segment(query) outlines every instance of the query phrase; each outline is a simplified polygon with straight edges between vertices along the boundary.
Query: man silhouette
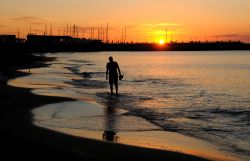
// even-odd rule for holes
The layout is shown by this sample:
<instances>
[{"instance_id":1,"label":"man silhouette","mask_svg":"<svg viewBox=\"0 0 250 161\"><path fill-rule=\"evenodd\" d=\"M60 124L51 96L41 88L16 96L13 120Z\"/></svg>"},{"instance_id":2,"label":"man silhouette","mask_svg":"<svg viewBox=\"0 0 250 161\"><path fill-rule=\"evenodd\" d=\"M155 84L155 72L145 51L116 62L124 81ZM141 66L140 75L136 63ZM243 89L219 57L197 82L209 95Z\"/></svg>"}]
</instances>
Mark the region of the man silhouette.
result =
<instances>
[{"instance_id":1,"label":"man silhouette","mask_svg":"<svg viewBox=\"0 0 250 161\"><path fill-rule=\"evenodd\" d=\"M111 55L109 58L109 61L106 66L106 81L108 78L108 74L109 76L109 81L111 93L112 96L113 94L113 84L115 85L116 91L116 96L118 96L118 75L119 72L119 76L120 78L121 74L119 66L117 62L113 61L113 57ZM117 74L117 70L118 72Z\"/></svg>"}]
</instances>

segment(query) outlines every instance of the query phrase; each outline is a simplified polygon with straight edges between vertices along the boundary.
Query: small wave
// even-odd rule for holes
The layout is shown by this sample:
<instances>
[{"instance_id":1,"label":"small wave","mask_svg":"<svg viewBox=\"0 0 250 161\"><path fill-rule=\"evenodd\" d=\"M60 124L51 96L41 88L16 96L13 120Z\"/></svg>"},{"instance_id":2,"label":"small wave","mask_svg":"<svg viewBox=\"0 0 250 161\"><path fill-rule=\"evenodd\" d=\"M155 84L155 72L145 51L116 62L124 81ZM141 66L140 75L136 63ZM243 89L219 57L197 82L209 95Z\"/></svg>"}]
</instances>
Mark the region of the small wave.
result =
<instances>
[{"instance_id":1,"label":"small wave","mask_svg":"<svg viewBox=\"0 0 250 161\"><path fill-rule=\"evenodd\" d=\"M246 112L242 114L242 119L243 121L247 121L249 126L250 124L250 111L248 112Z\"/></svg>"},{"instance_id":2,"label":"small wave","mask_svg":"<svg viewBox=\"0 0 250 161\"><path fill-rule=\"evenodd\" d=\"M176 79L171 78L157 79L151 78L148 78L144 79L135 79L130 81L130 82L135 83L146 83L150 85L150 84L153 85L158 85L162 86L162 85L170 87L178 87L189 86L191 85L183 82L185 81L180 79L174 78Z\"/></svg>"},{"instance_id":3,"label":"small wave","mask_svg":"<svg viewBox=\"0 0 250 161\"><path fill-rule=\"evenodd\" d=\"M122 93L116 98L122 98L124 100L128 99L130 100L132 99L139 100L137 99L142 100L150 100L154 98L147 96L140 95L142 96L135 95L128 93L124 93L126 92ZM110 97L107 92L103 93L96 93L97 96L104 98L110 98Z\"/></svg>"},{"instance_id":4,"label":"small wave","mask_svg":"<svg viewBox=\"0 0 250 161\"><path fill-rule=\"evenodd\" d=\"M81 75L85 78L91 78L91 72L82 72Z\"/></svg>"},{"instance_id":5,"label":"small wave","mask_svg":"<svg viewBox=\"0 0 250 161\"><path fill-rule=\"evenodd\" d=\"M133 109L140 108L135 104L142 102L140 101L153 100L153 97L146 96L140 95L135 95L128 93L121 93L120 92L119 97L114 97L116 96L112 97L109 95L111 94L106 92L104 93L96 93L96 97L97 96L102 99L100 99L100 103L106 102L112 100L117 100L118 103L123 106L123 109L126 108L126 110L129 109Z\"/></svg>"},{"instance_id":6,"label":"small wave","mask_svg":"<svg viewBox=\"0 0 250 161\"><path fill-rule=\"evenodd\" d=\"M144 79L135 79L130 81L133 82L139 82L137 83L143 82L147 82L158 83L162 83L163 81L163 79L155 79L151 78L148 78Z\"/></svg>"},{"instance_id":7,"label":"small wave","mask_svg":"<svg viewBox=\"0 0 250 161\"><path fill-rule=\"evenodd\" d=\"M81 60L68 60L71 61L81 63L89 63L91 61Z\"/></svg>"},{"instance_id":8,"label":"small wave","mask_svg":"<svg viewBox=\"0 0 250 161\"><path fill-rule=\"evenodd\" d=\"M69 82L65 82L78 88L80 87L89 88L87 89L94 88L107 88L108 85L106 81L95 80L85 79L71 79L73 80Z\"/></svg>"},{"instance_id":9,"label":"small wave","mask_svg":"<svg viewBox=\"0 0 250 161\"><path fill-rule=\"evenodd\" d=\"M79 74L80 71L78 66L71 66L69 67L64 67L64 68L69 70L70 71L75 74Z\"/></svg>"},{"instance_id":10,"label":"small wave","mask_svg":"<svg viewBox=\"0 0 250 161\"><path fill-rule=\"evenodd\" d=\"M186 117L187 118L196 120L200 119L198 120L208 120L208 117L210 116L205 115L201 113L196 114L198 113L192 114L188 113Z\"/></svg>"},{"instance_id":11,"label":"small wave","mask_svg":"<svg viewBox=\"0 0 250 161\"><path fill-rule=\"evenodd\" d=\"M97 65L93 63L90 62L92 61L79 60L68 60L70 61L78 63L81 63L81 65L92 66L93 65Z\"/></svg>"},{"instance_id":12,"label":"small wave","mask_svg":"<svg viewBox=\"0 0 250 161\"><path fill-rule=\"evenodd\" d=\"M230 109L222 109L216 108L218 109L214 109L210 111L212 114L216 114L227 115L231 117L231 118L235 120L235 123L240 124L238 123L242 124L242 123L246 125L247 126L249 126L250 124L250 110L246 110L234 109L228 110Z\"/></svg>"},{"instance_id":13,"label":"small wave","mask_svg":"<svg viewBox=\"0 0 250 161\"><path fill-rule=\"evenodd\" d=\"M243 115L247 114L248 115L250 114L250 110L247 110L243 109L245 110L237 109L226 109L214 108L216 109L212 109L211 108L210 113L218 114L222 114L235 115Z\"/></svg>"},{"instance_id":14,"label":"small wave","mask_svg":"<svg viewBox=\"0 0 250 161\"><path fill-rule=\"evenodd\" d=\"M211 128L213 127L209 128L202 128L199 130L211 132L213 131L218 132L231 132L231 131L223 129L215 128Z\"/></svg>"},{"instance_id":15,"label":"small wave","mask_svg":"<svg viewBox=\"0 0 250 161\"><path fill-rule=\"evenodd\" d=\"M91 63L87 63L83 65L89 66L92 66L96 64Z\"/></svg>"},{"instance_id":16,"label":"small wave","mask_svg":"<svg viewBox=\"0 0 250 161\"><path fill-rule=\"evenodd\" d=\"M85 78L91 78L96 77L94 78L104 77L105 73L103 72L82 72L81 75Z\"/></svg>"}]
</instances>

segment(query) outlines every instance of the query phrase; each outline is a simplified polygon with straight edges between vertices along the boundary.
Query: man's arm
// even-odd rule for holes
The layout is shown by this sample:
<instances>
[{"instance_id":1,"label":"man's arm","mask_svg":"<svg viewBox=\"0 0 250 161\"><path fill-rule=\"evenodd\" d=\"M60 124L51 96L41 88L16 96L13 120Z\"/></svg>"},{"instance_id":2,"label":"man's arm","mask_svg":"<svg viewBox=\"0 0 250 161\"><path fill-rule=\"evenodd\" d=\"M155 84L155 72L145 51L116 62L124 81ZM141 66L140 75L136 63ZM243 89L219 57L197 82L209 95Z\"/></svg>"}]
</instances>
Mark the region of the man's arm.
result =
<instances>
[{"instance_id":1,"label":"man's arm","mask_svg":"<svg viewBox=\"0 0 250 161\"><path fill-rule=\"evenodd\" d=\"M108 74L109 72L108 67L108 63L106 66L106 80L108 80Z\"/></svg>"},{"instance_id":2,"label":"man's arm","mask_svg":"<svg viewBox=\"0 0 250 161\"><path fill-rule=\"evenodd\" d=\"M121 75L121 72L118 64L117 62L117 67L119 75Z\"/></svg>"}]
</instances>

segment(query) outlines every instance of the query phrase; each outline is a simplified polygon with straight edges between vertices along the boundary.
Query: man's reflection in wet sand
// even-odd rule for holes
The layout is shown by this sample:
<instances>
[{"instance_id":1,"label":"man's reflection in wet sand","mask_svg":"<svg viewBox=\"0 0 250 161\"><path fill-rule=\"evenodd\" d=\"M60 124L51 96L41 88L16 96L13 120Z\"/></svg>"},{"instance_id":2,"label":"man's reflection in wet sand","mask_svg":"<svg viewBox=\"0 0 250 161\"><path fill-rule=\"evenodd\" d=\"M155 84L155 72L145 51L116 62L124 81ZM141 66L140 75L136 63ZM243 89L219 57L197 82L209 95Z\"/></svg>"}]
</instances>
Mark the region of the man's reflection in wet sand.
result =
<instances>
[{"instance_id":1,"label":"man's reflection in wet sand","mask_svg":"<svg viewBox=\"0 0 250 161\"><path fill-rule=\"evenodd\" d=\"M103 135L103 140L110 141L117 141L118 137L117 135L116 124L117 120L116 109L116 102L119 101L115 99L113 100L112 98L108 98L107 105L105 111L105 129Z\"/></svg>"}]
</instances>

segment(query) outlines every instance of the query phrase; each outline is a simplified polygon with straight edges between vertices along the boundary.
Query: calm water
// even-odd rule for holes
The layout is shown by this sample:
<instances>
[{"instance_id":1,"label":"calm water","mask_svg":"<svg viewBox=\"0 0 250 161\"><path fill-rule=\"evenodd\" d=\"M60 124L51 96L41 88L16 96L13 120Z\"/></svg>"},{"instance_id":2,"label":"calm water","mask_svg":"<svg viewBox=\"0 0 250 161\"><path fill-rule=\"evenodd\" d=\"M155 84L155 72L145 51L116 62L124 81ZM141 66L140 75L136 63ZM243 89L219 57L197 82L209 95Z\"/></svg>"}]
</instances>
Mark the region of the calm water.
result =
<instances>
[{"instance_id":1,"label":"calm water","mask_svg":"<svg viewBox=\"0 0 250 161\"><path fill-rule=\"evenodd\" d=\"M178 132L186 135L200 138L208 141L220 147L220 149L240 157L244 160L249 160L250 156L250 51L221 51L205 52L201 52L104 52L82 53L67 53L48 54L46 55L59 58L46 69L47 75L39 73L35 76L31 76L33 81L36 79L43 80L42 88L33 91L36 93L53 94L53 92L71 95L85 95L96 97L99 104L108 105L107 99L109 90L107 82L105 79L105 69L108 58L111 54L118 63L125 78L119 83L119 89L120 93L119 100L115 105L130 112L125 115L138 116L147 120L159 126L164 130ZM61 88L55 88L47 83L52 81L61 84Z\"/></svg>"}]
</instances>

